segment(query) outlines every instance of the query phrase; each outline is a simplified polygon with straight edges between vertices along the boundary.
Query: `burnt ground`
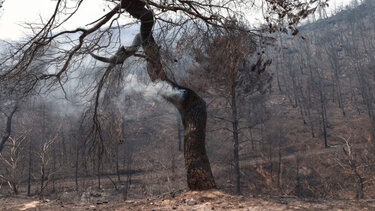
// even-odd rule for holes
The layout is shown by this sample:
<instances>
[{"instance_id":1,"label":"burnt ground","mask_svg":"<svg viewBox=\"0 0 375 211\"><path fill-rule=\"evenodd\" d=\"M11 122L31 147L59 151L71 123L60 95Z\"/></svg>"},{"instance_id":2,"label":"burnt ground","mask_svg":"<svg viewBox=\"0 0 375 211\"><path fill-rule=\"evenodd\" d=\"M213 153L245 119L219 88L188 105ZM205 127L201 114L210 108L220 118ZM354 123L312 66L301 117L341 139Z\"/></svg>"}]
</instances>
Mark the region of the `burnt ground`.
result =
<instances>
[{"instance_id":1,"label":"burnt ground","mask_svg":"<svg viewBox=\"0 0 375 211\"><path fill-rule=\"evenodd\" d=\"M91 200L87 201L82 201L71 202L59 199L53 200L43 199L45 200L39 200L35 198L29 198L20 196L16 197L6 197L0 198L0 210L55 210L53 211L61 210L156 210L218 210L281 210L375 210L375 200L319 200L311 201L299 199L291 196L282 196L262 198L251 198L229 195L217 190L199 192L193 191L184 192L176 195L173 193L149 199L120 201L112 201L109 199L101 196L101 194L93 195Z\"/></svg>"}]
</instances>

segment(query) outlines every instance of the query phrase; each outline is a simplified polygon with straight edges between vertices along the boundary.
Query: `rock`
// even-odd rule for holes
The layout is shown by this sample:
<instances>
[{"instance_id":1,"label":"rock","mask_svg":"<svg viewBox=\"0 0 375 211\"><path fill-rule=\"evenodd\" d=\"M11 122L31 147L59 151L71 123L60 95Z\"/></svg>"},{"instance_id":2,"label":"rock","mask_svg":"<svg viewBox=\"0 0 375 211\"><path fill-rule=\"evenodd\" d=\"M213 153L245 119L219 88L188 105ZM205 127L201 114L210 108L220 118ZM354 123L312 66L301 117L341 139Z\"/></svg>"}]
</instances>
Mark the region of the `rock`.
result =
<instances>
[{"instance_id":1,"label":"rock","mask_svg":"<svg viewBox=\"0 0 375 211\"><path fill-rule=\"evenodd\" d=\"M175 193L174 192L170 192L170 196L173 198L175 198Z\"/></svg>"},{"instance_id":2,"label":"rock","mask_svg":"<svg viewBox=\"0 0 375 211\"><path fill-rule=\"evenodd\" d=\"M285 200L281 200L280 203L283 204L287 204L289 203Z\"/></svg>"},{"instance_id":3,"label":"rock","mask_svg":"<svg viewBox=\"0 0 375 211\"><path fill-rule=\"evenodd\" d=\"M191 206L194 205L198 204L197 203L197 201L191 198L189 199L185 199L185 203L186 203Z\"/></svg>"},{"instance_id":4,"label":"rock","mask_svg":"<svg viewBox=\"0 0 375 211\"><path fill-rule=\"evenodd\" d=\"M103 196L99 193L91 193L90 196L95 197L97 198Z\"/></svg>"}]
</instances>

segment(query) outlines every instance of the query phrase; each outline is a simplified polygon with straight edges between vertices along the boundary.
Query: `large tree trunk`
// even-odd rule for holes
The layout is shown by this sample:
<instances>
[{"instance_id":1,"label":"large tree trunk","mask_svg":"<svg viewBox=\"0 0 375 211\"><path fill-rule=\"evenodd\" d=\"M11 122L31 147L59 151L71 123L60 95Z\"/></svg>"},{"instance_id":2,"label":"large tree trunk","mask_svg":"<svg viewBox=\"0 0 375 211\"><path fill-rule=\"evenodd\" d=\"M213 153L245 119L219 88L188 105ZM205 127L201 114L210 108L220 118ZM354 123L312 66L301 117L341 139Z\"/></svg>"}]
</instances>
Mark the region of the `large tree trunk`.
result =
<instances>
[{"instance_id":1,"label":"large tree trunk","mask_svg":"<svg viewBox=\"0 0 375 211\"><path fill-rule=\"evenodd\" d=\"M187 173L187 179L189 190L204 190L211 189L216 187L214 179L212 174L210 165L205 148L206 110L206 102L193 91L187 88L179 86L179 85L169 79L164 70L161 61L158 44L156 44L152 34L152 30L154 23L154 17L151 11L145 8L145 4L139 0L123 0L121 3L121 7L125 9L129 14L141 21L141 38L144 51L146 55L147 65L147 70L152 82L162 81L166 82L183 94L178 97L162 96L168 101L174 105L180 113L185 131L184 138L184 147L185 165Z\"/></svg>"},{"instance_id":2,"label":"large tree trunk","mask_svg":"<svg viewBox=\"0 0 375 211\"><path fill-rule=\"evenodd\" d=\"M184 139L184 146L185 166L187 173L187 177L188 187L192 190L204 190L211 189L216 187L214 179L211 170L210 164L206 153L205 146L206 113L206 105L204 101L197 94L187 88L188 91L184 100L182 100L181 104L178 108L180 112L185 130Z\"/></svg>"}]
</instances>

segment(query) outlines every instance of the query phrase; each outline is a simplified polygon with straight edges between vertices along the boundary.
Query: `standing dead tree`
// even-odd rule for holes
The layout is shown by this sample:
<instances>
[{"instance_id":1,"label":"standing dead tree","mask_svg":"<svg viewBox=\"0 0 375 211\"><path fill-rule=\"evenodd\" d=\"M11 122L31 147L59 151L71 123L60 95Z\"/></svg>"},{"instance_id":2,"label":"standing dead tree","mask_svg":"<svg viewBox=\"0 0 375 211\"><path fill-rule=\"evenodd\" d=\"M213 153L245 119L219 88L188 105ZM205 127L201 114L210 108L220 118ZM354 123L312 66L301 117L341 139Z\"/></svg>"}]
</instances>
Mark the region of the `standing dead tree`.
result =
<instances>
[{"instance_id":1,"label":"standing dead tree","mask_svg":"<svg viewBox=\"0 0 375 211\"><path fill-rule=\"evenodd\" d=\"M13 107L10 111L11 112L7 113L1 109L0 110L6 117L6 125L5 132L2 136L0 144L0 154L3 149L5 144L8 140L10 137L12 129L12 121L13 117L16 112L18 108L18 102L16 102Z\"/></svg>"},{"instance_id":2,"label":"standing dead tree","mask_svg":"<svg viewBox=\"0 0 375 211\"><path fill-rule=\"evenodd\" d=\"M48 62L56 64L56 72L46 71L30 74L22 80L28 80L28 83L24 83L28 90L33 90L40 80L47 80L51 82L50 86L59 85L63 88L65 83L82 63L85 56L90 52L106 47L108 45L101 45L102 40L111 37L111 28L122 13L127 13L140 22L140 37L145 59L147 63L147 72L152 82L157 83L162 83L172 88L177 94L172 96L166 95L161 96L175 106L180 113L185 131L184 138L184 151L188 185L190 190L204 190L216 187L205 148L206 112L206 102L192 90L181 86L168 75L162 61L158 46L153 36L153 29L155 20L171 24L177 28L192 22L195 23L202 22L207 26L202 30L210 30L210 26L221 26L228 17L236 16L240 18L249 19L248 13L256 1L251 2L234 0L219 1L215 2L207 0L183 1L162 1L122 0L120 4L115 1L108 1L114 7L106 15L84 28L56 32L61 28L61 24L76 14L84 0L75 1L73 12L64 18L58 20L57 16L68 11L66 1L57 0L55 9L52 16L45 23L36 34L25 42L8 57L1 59L0 65L9 63L12 59L17 58L13 65L0 73L0 80L9 80L23 74L30 72L30 65L38 55L43 55L55 45L59 45L59 39L64 36L74 35L78 34L78 39L70 42L71 49L65 50L59 49L57 56ZM299 32L293 26L312 12L319 6L316 1L289 0L285 1L263 0L262 2L267 12L265 19L268 24L269 32L281 31L295 35ZM95 106L93 118L96 132L101 136L97 113L102 90L111 82L111 76L116 72L114 66L121 63L126 59L130 49L120 48L114 57L108 59L95 57L104 61L110 62L110 67L101 75L100 80L95 82L96 92L93 105ZM106 30L101 30L103 26L108 26ZM176 14L182 17L176 19ZM114 41L109 39L108 43Z\"/></svg>"},{"instance_id":3,"label":"standing dead tree","mask_svg":"<svg viewBox=\"0 0 375 211\"><path fill-rule=\"evenodd\" d=\"M225 28L221 28L217 30L216 34L206 38L201 38L203 45L208 45L200 49L194 46L195 57L199 66L198 70L192 70L191 75L197 74L201 77L193 77L201 80L194 84L201 83L208 95L212 97L211 107L215 107L216 112L212 112L211 116L217 121L223 122L223 130L230 132L233 143L233 164L235 171L236 193L241 195L241 177L240 160L239 156L240 152L242 135L244 127L243 117L247 116L242 114L240 104L256 92L262 93L268 86L272 76L264 72L266 68L271 62L271 60L263 61L263 54L257 53L260 37L246 32L249 31L238 21L233 19L226 24ZM269 45L273 40L269 38Z\"/></svg>"},{"instance_id":4,"label":"standing dead tree","mask_svg":"<svg viewBox=\"0 0 375 211\"><path fill-rule=\"evenodd\" d=\"M350 171L353 177L355 183L356 191L356 198L359 199L363 199L364 197L364 178L361 174L360 167L361 169L361 164L356 157L356 155L353 151L353 147L350 143L350 139L351 137L347 138L341 138L343 139L345 143L343 149L344 157L344 161L339 161L341 160L336 159L336 162L344 169L350 169L347 171Z\"/></svg>"},{"instance_id":5,"label":"standing dead tree","mask_svg":"<svg viewBox=\"0 0 375 211\"><path fill-rule=\"evenodd\" d=\"M4 115L6 118L5 124L5 128L0 128L0 136L1 140L0 145L0 153L1 153L6 143L10 137L12 132L12 121L15 114L19 109L19 103L20 99L17 97L11 95L9 91L8 87L6 83L2 84L0 84L0 113Z\"/></svg>"},{"instance_id":6,"label":"standing dead tree","mask_svg":"<svg viewBox=\"0 0 375 211\"><path fill-rule=\"evenodd\" d=\"M17 195L19 192L18 188L19 182L20 172L20 168L19 164L23 157L22 158L23 148L23 144L26 138L26 136L21 136L17 138L15 138L9 137L11 147L10 145L9 156L4 156L1 152L0 155L0 161L4 166L8 174L7 175L3 174L0 174L0 179L5 180L8 184L12 191Z\"/></svg>"},{"instance_id":7,"label":"standing dead tree","mask_svg":"<svg viewBox=\"0 0 375 211\"><path fill-rule=\"evenodd\" d=\"M44 191L48 184L51 180L52 175L56 173L56 169L55 169L51 171L47 171L47 167L51 161L50 152L51 154L51 148L54 143L58 140L60 133L60 128L52 138L48 138L43 144L39 153L38 154L39 157L41 162L40 171L40 183L39 198L43 198Z\"/></svg>"}]
</instances>

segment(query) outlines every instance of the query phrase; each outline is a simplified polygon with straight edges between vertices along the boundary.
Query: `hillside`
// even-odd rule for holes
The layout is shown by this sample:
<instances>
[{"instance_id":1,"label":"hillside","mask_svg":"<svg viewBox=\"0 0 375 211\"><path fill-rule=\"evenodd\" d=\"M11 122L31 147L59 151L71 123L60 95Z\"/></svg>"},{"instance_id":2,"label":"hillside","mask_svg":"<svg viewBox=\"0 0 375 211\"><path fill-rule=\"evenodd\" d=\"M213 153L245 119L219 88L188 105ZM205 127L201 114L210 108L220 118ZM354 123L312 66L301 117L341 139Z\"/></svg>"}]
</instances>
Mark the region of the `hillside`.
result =
<instances>
[{"instance_id":1,"label":"hillside","mask_svg":"<svg viewBox=\"0 0 375 211\"><path fill-rule=\"evenodd\" d=\"M368 0L358 7L339 12L335 16L299 27L301 36L291 37L278 33L271 35L278 39L274 45L264 47L265 57L272 59L272 64L265 72L274 79L260 92L248 92L242 87L235 89L238 119L234 120L232 105L226 89L199 73L195 79L185 78L182 83L195 83L191 86L206 100L208 114L206 138L206 148L219 191L197 192L187 192L183 155L183 127L178 113L175 108L157 96L153 97L142 91L118 94L100 110L104 140L98 151L90 151L92 146L86 135L92 132L92 115L82 114L66 105L69 114L59 114L55 99L42 100L33 99L21 106L13 121L14 136L23 141L20 145L10 145L4 151L0 166L0 175L10 172L7 167L14 155L18 156L12 179L18 182L19 196L7 197L13 194L12 184L1 180L0 187L0 206L7 210L95 210L229 210L375 210L375 153L375 33L374 16L375 4L374 0ZM125 73L130 75L142 69L135 59L131 64L126 63ZM234 123L238 123L238 161L234 155ZM214 65L223 66L222 60L216 59ZM174 58L172 66L179 61ZM235 196L240 192L243 196Z\"/></svg>"}]
</instances>

